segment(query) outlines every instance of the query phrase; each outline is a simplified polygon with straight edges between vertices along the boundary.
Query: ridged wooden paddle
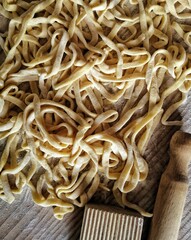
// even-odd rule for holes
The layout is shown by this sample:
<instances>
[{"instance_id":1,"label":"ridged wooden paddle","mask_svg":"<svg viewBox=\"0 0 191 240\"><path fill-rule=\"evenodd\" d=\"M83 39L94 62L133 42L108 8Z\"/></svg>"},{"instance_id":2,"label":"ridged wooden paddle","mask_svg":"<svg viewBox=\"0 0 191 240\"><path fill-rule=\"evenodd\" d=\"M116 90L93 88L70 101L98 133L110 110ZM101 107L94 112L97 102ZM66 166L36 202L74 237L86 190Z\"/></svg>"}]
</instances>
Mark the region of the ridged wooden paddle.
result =
<instances>
[{"instance_id":1,"label":"ridged wooden paddle","mask_svg":"<svg viewBox=\"0 0 191 240\"><path fill-rule=\"evenodd\" d=\"M135 212L125 210L122 208L111 206L92 204L88 204L85 208L82 226L80 240L141 240L141 237L143 225L143 217L139 214Z\"/></svg>"}]
</instances>

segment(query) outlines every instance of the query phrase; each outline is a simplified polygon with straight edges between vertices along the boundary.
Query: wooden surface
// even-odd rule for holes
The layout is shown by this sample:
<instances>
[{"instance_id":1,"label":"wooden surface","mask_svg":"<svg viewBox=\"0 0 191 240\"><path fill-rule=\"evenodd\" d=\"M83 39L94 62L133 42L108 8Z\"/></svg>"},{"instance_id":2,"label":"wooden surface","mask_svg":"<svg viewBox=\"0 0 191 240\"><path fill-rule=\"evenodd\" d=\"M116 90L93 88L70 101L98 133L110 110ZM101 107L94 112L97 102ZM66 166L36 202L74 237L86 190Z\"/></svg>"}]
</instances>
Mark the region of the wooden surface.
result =
<instances>
[{"instance_id":1,"label":"wooden surface","mask_svg":"<svg viewBox=\"0 0 191 240\"><path fill-rule=\"evenodd\" d=\"M25 190L22 195L18 197L12 205L8 205L2 201L0 203L0 210L1 214L0 221L0 239L3 240L38 240L42 239L46 240L70 240L79 238L83 212L82 209L78 209L72 214L66 216L63 221L56 220L52 215L52 209L43 208L36 205L32 202L29 192Z\"/></svg>"}]
</instances>

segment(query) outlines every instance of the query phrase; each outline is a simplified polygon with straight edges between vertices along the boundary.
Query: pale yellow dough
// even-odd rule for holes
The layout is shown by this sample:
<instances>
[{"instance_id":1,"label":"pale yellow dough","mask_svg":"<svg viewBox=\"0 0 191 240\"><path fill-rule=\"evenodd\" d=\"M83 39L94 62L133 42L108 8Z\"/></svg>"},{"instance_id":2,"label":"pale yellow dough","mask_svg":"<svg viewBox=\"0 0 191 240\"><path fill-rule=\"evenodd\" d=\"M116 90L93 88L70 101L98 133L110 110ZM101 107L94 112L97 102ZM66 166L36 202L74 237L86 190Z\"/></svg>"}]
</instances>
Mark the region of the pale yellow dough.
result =
<instances>
[{"instance_id":1,"label":"pale yellow dough","mask_svg":"<svg viewBox=\"0 0 191 240\"><path fill-rule=\"evenodd\" d=\"M35 203L44 207L53 206L54 216L58 219L62 219L65 214L74 210L74 206L83 207L92 197L99 188L108 191L112 190L117 202L122 206L126 206L137 210L145 216L152 216L138 206L128 202L127 194L136 188L140 181L144 181L148 174L148 165L144 158L144 154L153 133L159 122L168 125L181 125L180 121L168 121L173 112L185 101L188 92L191 87L191 56L190 52L191 42L191 28L188 21L191 17L191 1L151 0L147 1L137 0L118 0L112 1L100 0L37 0L31 1L17 0L0 0L0 13L10 20L8 31L0 34L0 46L6 57L0 68L0 141L3 146L0 158L0 198L10 203L14 201L16 194L20 194L26 185L31 189L33 199ZM180 98L172 103L167 110L164 110L164 101L175 92Z\"/></svg>"}]
</instances>

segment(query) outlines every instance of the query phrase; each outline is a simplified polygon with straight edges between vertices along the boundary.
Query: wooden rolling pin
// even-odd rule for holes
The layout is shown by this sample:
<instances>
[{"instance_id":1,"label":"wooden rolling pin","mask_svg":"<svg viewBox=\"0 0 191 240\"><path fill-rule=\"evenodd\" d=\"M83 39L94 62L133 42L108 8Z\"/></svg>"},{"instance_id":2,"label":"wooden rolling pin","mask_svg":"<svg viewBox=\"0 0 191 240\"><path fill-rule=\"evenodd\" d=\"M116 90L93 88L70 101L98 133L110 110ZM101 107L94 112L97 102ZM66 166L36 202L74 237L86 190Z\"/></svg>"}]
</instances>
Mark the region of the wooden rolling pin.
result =
<instances>
[{"instance_id":1,"label":"wooden rolling pin","mask_svg":"<svg viewBox=\"0 0 191 240\"><path fill-rule=\"evenodd\" d=\"M188 165L191 158L191 134L186 133L179 131L173 135L170 144L170 161L166 169L161 178L161 179L154 208L154 213L151 225L149 240L177 240L180 226L187 193L188 189Z\"/></svg>"}]
</instances>

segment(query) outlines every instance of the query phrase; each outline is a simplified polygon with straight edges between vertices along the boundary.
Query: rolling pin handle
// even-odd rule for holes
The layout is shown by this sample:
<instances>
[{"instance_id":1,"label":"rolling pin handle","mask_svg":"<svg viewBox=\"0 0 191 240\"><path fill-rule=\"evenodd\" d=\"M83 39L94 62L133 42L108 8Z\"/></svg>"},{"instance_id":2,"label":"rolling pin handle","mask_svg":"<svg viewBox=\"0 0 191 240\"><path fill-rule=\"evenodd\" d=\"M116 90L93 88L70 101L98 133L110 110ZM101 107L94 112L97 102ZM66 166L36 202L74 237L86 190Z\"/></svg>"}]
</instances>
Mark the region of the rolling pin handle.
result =
<instances>
[{"instance_id":1,"label":"rolling pin handle","mask_svg":"<svg viewBox=\"0 0 191 240\"><path fill-rule=\"evenodd\" d=\"M166 169L161 178L158 191L156 200L155 202L154 211L149 238L149 240L177 240L180 226L187 193L188 189L188 166L191 159L191 134L185 133L181 131L177 131L173 136L170 143L170 161Z\"/></svg>"}]
</instances>

